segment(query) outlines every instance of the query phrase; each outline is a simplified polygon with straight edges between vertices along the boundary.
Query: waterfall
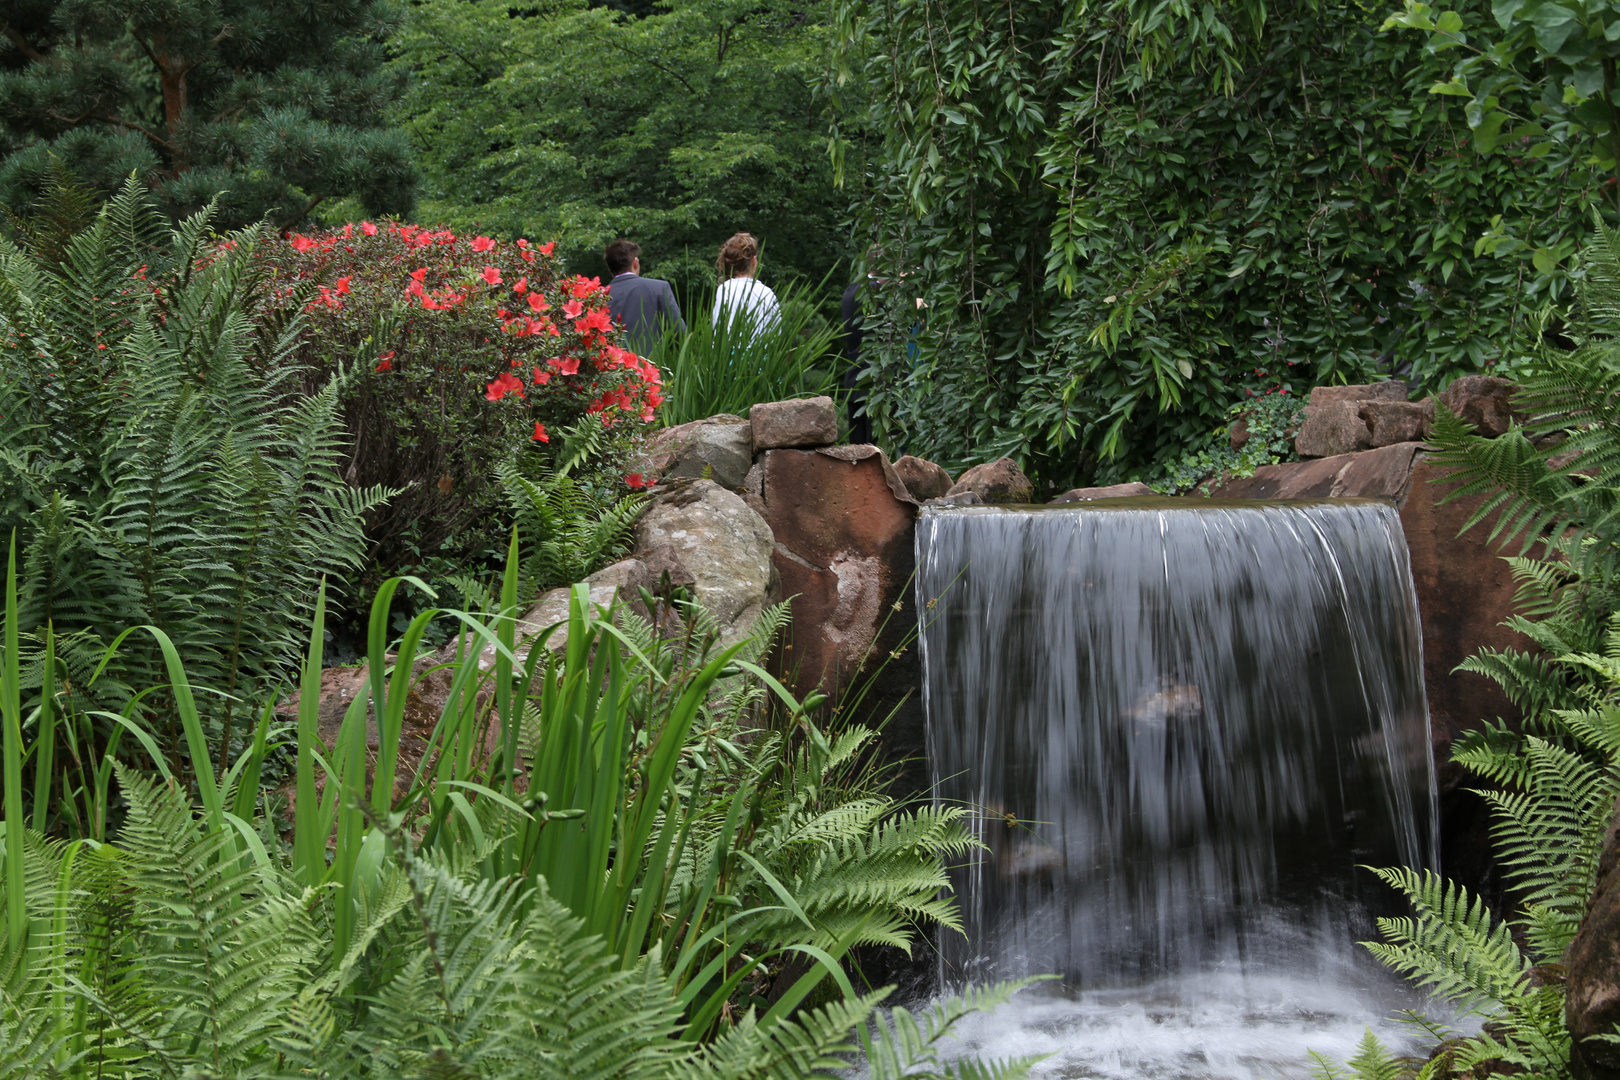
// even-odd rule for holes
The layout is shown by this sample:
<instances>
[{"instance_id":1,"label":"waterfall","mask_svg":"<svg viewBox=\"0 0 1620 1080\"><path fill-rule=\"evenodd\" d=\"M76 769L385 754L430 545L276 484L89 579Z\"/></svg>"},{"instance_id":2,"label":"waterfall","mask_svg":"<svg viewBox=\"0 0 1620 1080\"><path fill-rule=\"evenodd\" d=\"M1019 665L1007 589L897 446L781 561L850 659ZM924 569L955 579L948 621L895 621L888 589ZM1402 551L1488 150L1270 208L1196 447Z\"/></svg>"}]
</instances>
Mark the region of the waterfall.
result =
<instances>
[{"instance_id":1,"label":"waterfall","mask_svg":"<svg viewBox=\"0 0 1620 1080\"><path fill-rule=\"evenodd\" d=\"M1302 974L1314 964L1346 962L1390 897L1362 865L1434 866L1437 824L1419 625L1403 533L1393 507L1370 499L1248 504L1195 499L1125 499L1046 508L927 508L918 519L915 593L920 610L929 757L938 801L973 808L974 831L986 847L954 872L966 935L942 933L941 950L949 984L1055 972L1072 992L1114 989L1215 972Z\"/></svg>"}]
</instances>

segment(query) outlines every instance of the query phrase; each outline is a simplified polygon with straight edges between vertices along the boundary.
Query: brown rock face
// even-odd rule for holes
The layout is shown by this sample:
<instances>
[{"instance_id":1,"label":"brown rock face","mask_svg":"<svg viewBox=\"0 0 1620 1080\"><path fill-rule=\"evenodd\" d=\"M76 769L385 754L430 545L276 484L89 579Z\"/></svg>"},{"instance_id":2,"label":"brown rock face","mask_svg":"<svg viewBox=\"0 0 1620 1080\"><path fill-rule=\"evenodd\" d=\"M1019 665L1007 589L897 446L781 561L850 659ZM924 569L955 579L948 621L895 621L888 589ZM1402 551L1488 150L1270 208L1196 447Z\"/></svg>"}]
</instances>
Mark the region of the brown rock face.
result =
<instances>
[{"instance_id":1,"label":"brown rock face","mask_svg":"<svg viewBox=\"0 0 1620 1080\"><path fill-rule=\"evenodd\" d=\"M1465 376L1452 382L1439 397L1439 401L1450 411L1476 428L1480 436L1492 437L1505 433L1516 418L1523 419L1511 406L1511 397L1518 387L1511 380L1490 376Z\"/></svg>"},{"instance_id":2,"label":"brown rock face","mask_svg":"<svg viewBox=\"0 0 1620 1080\"><path fill-rule=\"evenodd\" d=\"M830 397L821 397L755 404L749 411L754 452L777 448L808 447L829 445L837 441L838 434L837 417L833 401Z\"/></svg>"},{"instance_id":3,"label":"brown rock face","mask_svg":"<svg viewBox=\"0 0 1620 1080\"><path fill-rule=\"evenodd\" d=\"M1414 457L1422 447L1420 443L1406 443L1361 453L1337 455L1309 461L1260 467L1250 477L1231 480L1211 492L1215 498L1274 499L1340 497L1382 497L1399 501L1405 498L1410 482Z\"/></svg>"},{"instance_id":4,"label":"brown rock face","mask_svg":"<svg viewBox=\"0 0 1620 1080\"><path fill-rule=\"evenodd\" d=\"M885 654L895 633L884 629L895 603L910 600L903 593L913 565L913 531L917 507L880 451L867 445L818 451L779 449L763 454L763 496L767 521L776 540L774 560L781 582L781 596L792 597L793 638L780 655L780 669L800 695L818 687L835 697L862 668L869 654Z\"/></svg>"},{"instance_id":5,"label":"brown rock face","mask_svg":"<svg viewBox=\"0 0 1620 1080\"><path fill-rule=\"evenodd\" d=\"M1321 404L1314 403L1315 391L1313 392L1313 404L1307 407L1306 418L1296 437L1295 448L1300 457L1328 457L1365 450L1372 447L1372 434L1361 414L1361 402L1351 400L1334 400Z\"/></svg>"},{"instance_id":6,"label":"brown rock face","mask_svg":"<svg viewBox=\"0 0 1620 1080\"><path fill-rule=\"evenodd\" d=\"M1103 499L1152 495L1154 491L1147 485L1140 482L1132 482L1117 485L1072 489L1050 500L1050 504L1058 504Z\"/></svg>"},{"instance_id":7,"label":"brown rock face","mask_svg":"<svg viewBox=\"0 0 1620 1080\"><path fill-rule=\"evenodd\" d=\"M1410 394L1407 384L1400 380L1391 380L1377 383L1335 386L1320 386L1312 388L1308 403L1311 408L1345 402L1390 401L1405 402Z\"/></svg>"},{"instance_id":8,"label":"brown rock face","mask_svg":"<svg viewBox=\"0 0 1620 1080\"><path fill-rule=\"evenodd\" d=\"M986 504L1028 503L1033 497L1033 484L1011 458L1003 458L968 469L945 494L952 497L972 491Z\"/></svg>"},{"instance_id":9,"label":"brown rock face","mask_svg":"<svg viewBox=\"0 0 1620 1080\"><path fill-rule=\"evenodd\" d=\"M942 467L932 462L907 454L895 462L893 467L911 496L919 502L942 496L951 488L953 481L949 473Z\"/></svg>"},{"instance_id":10,"label":"brown rock face","mask_svg":"<svg viewBox=\"0 0 1620 1080\"><path fill-rule=\"evenodd\" d=\"M1593 1036L1612 1033L1620 1022L1620 803L1617 804L1604 838L1597 883L1578 931L1565 956L1567 976L1565 1010L1567 1027L1575 1041L1571 1061L1576 1075L1595 1080L1615 1080L1620 1077L1620 1046L1593 1038Z\"/></svg>"},{"instance_id":11,"label":"brown rock face","mask_svg":"<svg viewBox=\"0 0 1620 1080\"><path fill-rule=\"evenodd\" d=\"M1360 416L1370 431L1370 440L1373 448L1421 440L1432 417L1431 408L1420 402L1394 401L1369 401L1360 404Z\"/></svg>"}]
</instances>

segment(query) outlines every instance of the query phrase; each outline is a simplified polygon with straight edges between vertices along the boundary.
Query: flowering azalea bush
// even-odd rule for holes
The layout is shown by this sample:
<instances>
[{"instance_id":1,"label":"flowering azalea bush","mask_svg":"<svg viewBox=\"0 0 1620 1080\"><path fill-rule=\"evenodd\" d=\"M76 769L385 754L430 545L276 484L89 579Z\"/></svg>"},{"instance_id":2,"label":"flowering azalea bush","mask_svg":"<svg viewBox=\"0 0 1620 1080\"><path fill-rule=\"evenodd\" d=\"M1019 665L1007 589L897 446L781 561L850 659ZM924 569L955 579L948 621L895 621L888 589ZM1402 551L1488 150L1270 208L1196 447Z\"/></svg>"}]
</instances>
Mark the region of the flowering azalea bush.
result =
<instances>
[{"instance_id":1,"label":"flowering azalea bush","mask_svg":"<svg viewBox=\"0 0 1620 1080\"><path fill-rule=\"evenodd\" d=\"M600 280L561 275L549 244L513 243L402 224L362 222L327 232L266 240L259 255L268 268L263 317L284 318L301 311L309 327L293 359L313 386L339 369L354 369L344 405L351 443L344 476L352 483L405 489L367 523L375 554L384 567L397 566L452 542L465 547L489 514L498 512L497 465L518 459L524 472L537 473L562 458L564 430L581 436L568 452L587 456L571 469L582 481L625 491L640 479L623 471L641 432L663 400L659 368L620 346Z\"/></svg>"}]
</instances>

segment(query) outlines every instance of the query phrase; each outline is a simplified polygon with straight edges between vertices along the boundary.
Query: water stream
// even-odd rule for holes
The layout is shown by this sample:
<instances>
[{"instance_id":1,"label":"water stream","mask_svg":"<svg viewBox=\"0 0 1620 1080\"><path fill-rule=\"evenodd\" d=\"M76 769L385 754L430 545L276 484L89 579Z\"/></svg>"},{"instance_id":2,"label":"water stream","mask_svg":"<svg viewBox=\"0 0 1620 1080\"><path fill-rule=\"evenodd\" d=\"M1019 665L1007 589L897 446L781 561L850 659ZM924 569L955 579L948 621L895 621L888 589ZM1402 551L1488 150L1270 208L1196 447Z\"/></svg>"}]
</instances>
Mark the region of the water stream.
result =
<instances>
[{"instance_id":1,"label":"water stream","mask_svg":"<svg viewBox=\"0 0 1620 1080\"><path fill-rule=\"evenodd\" d=\"M974 808L973 827L987 849L954 873L966 933L942 935L942 982L948 986L1051 972L1063 980L963 1029L969 1044L1053 1052L1047 1075L1125 1077L1305 1075L1307 1048L1346 1057L1367 1023L1417 1003L1358 949L1392 897L1361 865L1434 865L1437 821L1417 610L1400 522L1391 506L1361 499L1268 504L1130 498L1056 508L930 508L918 519L916 596L925 609L922 639L929 753L939 800Z\"/></svg>"}]
</instances>

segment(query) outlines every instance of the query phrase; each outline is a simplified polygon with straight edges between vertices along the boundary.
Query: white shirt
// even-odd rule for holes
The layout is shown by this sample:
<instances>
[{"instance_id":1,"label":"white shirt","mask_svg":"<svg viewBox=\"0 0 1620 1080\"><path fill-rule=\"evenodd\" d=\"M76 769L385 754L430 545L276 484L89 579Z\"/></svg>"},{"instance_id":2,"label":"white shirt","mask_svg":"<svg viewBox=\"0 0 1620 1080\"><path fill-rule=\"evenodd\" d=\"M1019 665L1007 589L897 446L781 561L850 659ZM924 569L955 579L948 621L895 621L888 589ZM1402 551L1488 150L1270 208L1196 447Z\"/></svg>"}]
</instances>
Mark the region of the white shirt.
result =
<instances>
[{"instance_id":1,"label":"white shirt","mask_svg":"<svg viewBox=\"0 0 1620 1080\"><path fill-rule=\"evenodd\" d=\"M717 291L713 320L715 327L720 326L723 313L729 313L725 317L747 319L754 324L756 334L772 328L780 321L780 305L772 289L751 277L739 276L721 282Z\"/></svg>"}]
</instances>

